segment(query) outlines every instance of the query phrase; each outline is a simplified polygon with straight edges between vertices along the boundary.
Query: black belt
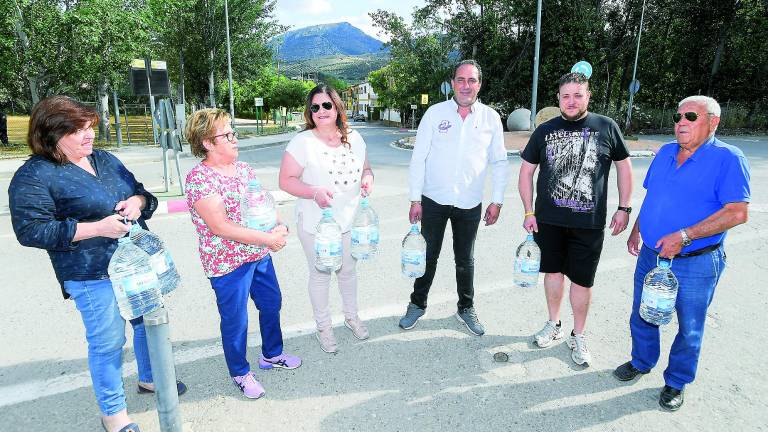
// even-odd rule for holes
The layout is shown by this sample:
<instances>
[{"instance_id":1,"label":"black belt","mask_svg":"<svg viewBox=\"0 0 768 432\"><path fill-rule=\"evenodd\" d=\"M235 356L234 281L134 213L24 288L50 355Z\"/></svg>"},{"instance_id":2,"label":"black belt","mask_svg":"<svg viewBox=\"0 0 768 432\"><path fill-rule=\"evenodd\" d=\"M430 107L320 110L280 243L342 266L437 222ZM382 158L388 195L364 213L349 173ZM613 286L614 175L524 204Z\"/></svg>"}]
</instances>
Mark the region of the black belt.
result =
<instances>
[{"instance_id":1,"label":"black belt","mask_svg":"<svg viewBox=\"0 0 768 432\"><path fill-rule=\"evenodd\" d=\"M698 256L707 253L714 251L720 248L721 244L717 243L717 244L710 245L700 249L681 254L675 255L675 258L682 258Z\"/></svg>"}]
</instances>

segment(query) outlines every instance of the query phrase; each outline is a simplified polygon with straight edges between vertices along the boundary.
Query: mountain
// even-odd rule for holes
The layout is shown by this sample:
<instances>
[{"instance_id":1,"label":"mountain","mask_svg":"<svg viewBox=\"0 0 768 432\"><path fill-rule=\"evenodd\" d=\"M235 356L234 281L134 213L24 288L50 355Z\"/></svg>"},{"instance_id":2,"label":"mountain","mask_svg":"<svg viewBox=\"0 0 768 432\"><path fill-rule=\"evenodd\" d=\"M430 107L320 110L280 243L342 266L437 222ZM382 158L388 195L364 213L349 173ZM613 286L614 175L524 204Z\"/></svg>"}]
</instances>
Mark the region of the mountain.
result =
<instances>
[{"instance_id":1,"label":"mountain","mask_svg":"<svg viewBox=\"0 0 768 432\"><path fill-rule=\"evenodd\" d=\"M382 53L383 42L371 37L347 22L317 25L289 31L272 39L269 44L275 53L275 57L282 61L293 62L329 56L354 56L376 54Z\"/></svg>"}]
</instances>

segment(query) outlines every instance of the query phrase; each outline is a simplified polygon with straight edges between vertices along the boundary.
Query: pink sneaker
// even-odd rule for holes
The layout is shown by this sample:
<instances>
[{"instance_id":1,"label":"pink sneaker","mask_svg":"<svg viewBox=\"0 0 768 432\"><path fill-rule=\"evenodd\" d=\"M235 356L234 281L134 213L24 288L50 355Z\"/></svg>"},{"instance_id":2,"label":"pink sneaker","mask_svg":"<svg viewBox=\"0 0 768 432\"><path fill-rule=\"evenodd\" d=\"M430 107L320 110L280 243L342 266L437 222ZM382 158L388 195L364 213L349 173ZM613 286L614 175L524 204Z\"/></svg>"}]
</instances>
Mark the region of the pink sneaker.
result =
<instances>
[{"instance_id":1,"label":"pink sneaker","mask_svg":"<svg viewBox=\"0 0 768 432\"><path fill-rule=\"evenodd\" d=\"M283 353L283 354L270 358L266 358L262 355L259 360L259 368L262 369L283 368L288 369L295 369L301 366L302 362L299 357L290 355Z\"/></svg>"},{"instance_id":2,"label":"pink sneaker","mask_svg":"<svg viewBox=\"0 0 768 432\"><path fill-rule=\"evenodd\" d=\"M362 321L357 317L345 319L344 323L347 328L351 330L353 334L357 339L362 340L368 339L369 335L368 329Z\"/></svg>"},{"instance_id":3,"label":"pink sneaker","mask_svg":"<svg viewBox=\"0 0 768 432\"><path fill-rule=\"evenodd\" d=\"M249 371L246 375L241 376L231 377L234 383L243 393L248 399L257 399L263 396L265 393L263 386L257 381L253 373Z\"/></svg>"}]
</instances>

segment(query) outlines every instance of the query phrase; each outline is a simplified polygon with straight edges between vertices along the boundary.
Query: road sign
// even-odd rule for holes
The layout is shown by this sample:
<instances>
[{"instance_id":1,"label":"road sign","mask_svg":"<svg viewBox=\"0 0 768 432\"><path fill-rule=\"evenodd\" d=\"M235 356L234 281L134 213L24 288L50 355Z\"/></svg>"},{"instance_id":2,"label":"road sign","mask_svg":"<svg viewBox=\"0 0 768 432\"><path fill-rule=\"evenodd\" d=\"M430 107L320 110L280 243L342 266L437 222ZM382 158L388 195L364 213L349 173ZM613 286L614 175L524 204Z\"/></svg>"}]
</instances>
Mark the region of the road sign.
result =
<instances>
[{"instance_id":1,"label":"road sign","mask_svg":"<svg viewBox=\"0 0 768 432\"><path fill-rule=\"evenodd\" d=\"M592 76L592 67L590 63L586 61L582 60L573 65L570 72L577 73L581 73L585 75L588 80Z\"/></svg>"},{"instance_id":2,"label":"road sign","mask_svg":"<svg viewBox=\"0 0 768 432\"><path fill-rule=\"evenodd\" d=\"M632 81L629 86L629 90L631 94L634 94L638 92L640 87L640 83L639 80L636 79Z\"/></svg>"},{"instance_id":3,"label":"road sign","mask_svg":"<svg viewBox=\"0 0 768 432\"><path fill-rule=\"evenodd\" d=\"M448 81L444 81L441 85L440 89L442 94L446 96L446 98L449 94L451 90L451 87L449 82Z\"/></svg>"},{"instance_id":4,"label":"road sign","mask_svg":"<svg viewBox=\"0 0 768 432\"><path fill-rule=\"evenodd\" d=\"M416 104L412 104L411 107L412 111L413 110L417 109L417 105Z\"/></svg>"},{"instance_id":5,"label":"road sign","mask_svg":"<svg viewBox=\"0 0 768 432\"><path fill-rule=\"evenodd\" d=\"M423 105L427 105L428 103L428 94L421 94L421 104Z\"/></svg>"},{"instance_id":6,"label":"road sign","mask_svg":"<svg viewBox=\"0 0 768 432\"><path fill-rule=\"evenodd\" d=\"M259 107L264 106L263 99L258 97L256 98L255 99L255 106Z\"/></svg>"}]
</instances>

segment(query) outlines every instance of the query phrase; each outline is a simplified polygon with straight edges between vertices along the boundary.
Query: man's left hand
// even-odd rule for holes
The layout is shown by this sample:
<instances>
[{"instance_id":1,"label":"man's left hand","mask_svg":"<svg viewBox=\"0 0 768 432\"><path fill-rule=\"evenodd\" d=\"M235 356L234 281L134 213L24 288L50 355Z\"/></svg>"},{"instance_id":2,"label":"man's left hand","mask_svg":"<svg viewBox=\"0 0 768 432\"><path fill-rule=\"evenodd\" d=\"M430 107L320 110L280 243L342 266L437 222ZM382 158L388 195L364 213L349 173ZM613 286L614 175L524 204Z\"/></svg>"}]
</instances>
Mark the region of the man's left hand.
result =
<instances>
[{"instance_id":1,"label":"man's left hand","mask_svg":"<svg viewBox=\"0 0 768 432\"><path fill-rule=\"evenodd\" d=\"M501 208L497 205L491 202L487 208L483 219L486 226L493 225L498 219L500 212Z\"/></svg>"},{"instance_id":2,"label":"man's left hand","mask_svg":"<svg viewBox=\"0 0 768 432\"><path fill-rule=\"evenodd\" d=\"M679 231L678 231L668 234L663 237L656 243L655 248L661 248L659 255L664 258L672 258L680 252L682 248L682 237Z\"/></svg>"},{"instance_id":3,"label":"man's left hand","mask_svg":"<svg viewBox=\"0 0 768 432\"><path fill-rule=\"evenodd\" d=\"M627 228L629 219L629 214L622 210L617 210L614 214L612 218L611 222L609 226L612 230L612 236L616 236L622 232Z\"/></svg>"}]
</instances>

